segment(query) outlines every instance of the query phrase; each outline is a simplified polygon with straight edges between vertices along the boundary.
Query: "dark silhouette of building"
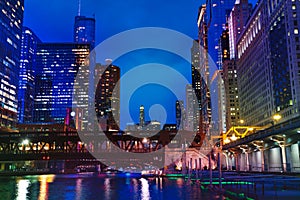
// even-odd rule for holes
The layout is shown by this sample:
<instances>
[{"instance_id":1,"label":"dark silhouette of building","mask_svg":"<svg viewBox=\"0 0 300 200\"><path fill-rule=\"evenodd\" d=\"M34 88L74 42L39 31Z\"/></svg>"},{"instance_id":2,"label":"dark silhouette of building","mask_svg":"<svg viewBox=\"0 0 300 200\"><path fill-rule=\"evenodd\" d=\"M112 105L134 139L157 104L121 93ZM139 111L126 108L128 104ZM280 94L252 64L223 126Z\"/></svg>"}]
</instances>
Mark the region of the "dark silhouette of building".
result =
<instances>
[{"instance_id":1,"label":"dark silhouette of building","mask_svg":"<svg viewBox=\"0 0 300 200\"><path fill-rule=\"evenodd\" d=\"M96 93L95 98L95 108L100 126L103 131L110 130L119 130L120 122L120 86L119 82L120 78L120 68L108 62L108 65L102 65L98 64L96 67L97 71L96 74L100 79L97 85Z\"/></svg>"},{"instance_id":2,"label":"dark silhouette of building","mask_svg":"<svg viewBox=\"0 0 300 200\"><path fill-rule=\"evenodd\" d=\"M175 104L176 121L176 124L177 130L183 130L185 126L184 121L185 123L185 115L184 102L182 101L177 100Z\"/></svg>"}]
</instances>

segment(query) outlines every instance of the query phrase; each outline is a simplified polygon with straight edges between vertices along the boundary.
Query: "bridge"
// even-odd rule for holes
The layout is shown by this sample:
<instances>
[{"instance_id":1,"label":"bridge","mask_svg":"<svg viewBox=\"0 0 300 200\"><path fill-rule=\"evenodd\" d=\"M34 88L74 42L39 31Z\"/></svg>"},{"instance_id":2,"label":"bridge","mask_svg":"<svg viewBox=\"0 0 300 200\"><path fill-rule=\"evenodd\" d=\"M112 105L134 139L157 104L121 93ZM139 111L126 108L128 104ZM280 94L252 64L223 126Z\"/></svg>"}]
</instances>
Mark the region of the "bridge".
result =
<instances>
[{"instance_id":1,"label":"bridge","mask_svg":"<svg viewBox=\"0 0 300 200\"><path fill-rule=\"evenodd\" d=\"M100 133L84 132L79 133L73 130L59 128L55 129L44 128L30 131L10 132L0 133L0 163L8 163L24 161L33 161L36 163L42 162L46 163L53 162L62 162L67 161L75 164L100 161L104 163L114 165L116 161L124 163L124 166L131 162L140 166L145 163L139 163L140 160L149 161L148 165L157 166L164 166L165 158L165 154L168 159L183 153L183 144L188 137L191 141L195 136L193 132L185 131L169 130L163 130L153 135L153 131L138 131L134 132L112 131L108 131ZM166 145L168 146L167 154L163 149ZM0 165L0 171L8 167ZM163 153L152 154L150 153L161 151ZM130 155L124 157L124 153L130 153ZM44 167L49 164L43 164Z\"/></svg>"},{"instance_id":2,"label":"bridge","mask_svg":"<svg viewBox=\"0 0 300 200\"><path fill-rule=\"evenodd\" d=\"M93 162L97 161L94 157L101 158L100 161L106 161L110 159L119 160L123 160L127 165L129 161L135 163L142 157L149 160L149 165L155 163L160 166L164 166L166 160L176 162L185 150L186 161L181 166L200 167L200 162L204 163L208 161L206 155L211 152L211 148L206 149L205 147L198 148L197 152L193 149L185 149L191 146L186 143L186 138L192 138L196 135L193 132L172 130L170 131L160 131L154 135L151 131L133 132L109 131L101 133L94 133L88 132L79 134L73 130L62 130L47 129L43 130L37 130L14 132L10 133L8 132L0 134L0 163L7 163L25 161L33 161L37 162L42 161L49 162L56 161L81 162L86 161ZM223 168L230 170L244 171L271 172L300 172L299 148L300 134L300 117L281 123L278 123L268 128L262 129L258 127L236 127L223 136L223 143L222 150L224 156L222 160ZM163 149L163 154L158 154L159 156L154 159L152 152L156 152ZM131 153L129 158L125 159L121 154L125 152ZM0 170L6 168L0 165ZM162 148L167 146L172 148ZM112 160L111 165L115 165ZM202 161L198 160L198 156Z\"/></svg>"},{"instance_id":3,"label":"bridge","mask_svg":"<svg viewBox=\"0 0 300 200\"><path fill-rule=\"evenodd\" d=\"M253 129L242 137L238 138L236 133L228 134L227 137L223 139L223 151L225 156L225 163L226 167L231 170L245 171L270 172L300 172L299 148L300 140L300 117L297 117L290 120L280 123L275 124L268 128L256 131ZM226 142L224 142L226 138Z\"/></svg>"}]
</instances>

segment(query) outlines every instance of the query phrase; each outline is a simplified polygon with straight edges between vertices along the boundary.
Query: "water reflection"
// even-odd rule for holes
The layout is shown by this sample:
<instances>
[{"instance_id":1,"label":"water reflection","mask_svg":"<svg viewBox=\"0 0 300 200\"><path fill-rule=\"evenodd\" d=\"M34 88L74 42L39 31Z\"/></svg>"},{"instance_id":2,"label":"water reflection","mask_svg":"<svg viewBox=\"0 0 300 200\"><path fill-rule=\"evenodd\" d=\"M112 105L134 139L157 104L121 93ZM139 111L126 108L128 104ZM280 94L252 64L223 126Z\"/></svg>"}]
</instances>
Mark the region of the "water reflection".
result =
<instances>
[{"instance_id":1,"label":"water reflection","mask_svg":"<svg viewBox=\"0 0 300 200\"><path fill-rule=\"evenodd\" d=\"M76 200L81 200L82 192L82 179L77 179L76 182Z\"/></svg>"},{"instance_id":2,"label":"water reflection","mask_svg":"<svg viewBox=\"0 0 300 200\"><path fill-rule=\"evenodd\" d=\"M138 192L138 183L137 179L133 179L132 181L133 185L133 193L137 194Z\"/></svg>"},{"instance_id":3,"label":"water reflection","mask_svg":"<svg viewBox=\"0 0 300 200\"><path fill-rule=\"evenodd\" d=\"M39 195L38 199L41 200L47 200L48 198L48 186L49 188L48 184L53 182L55 177L55 175L40 175L38 179L40 183L40 188Z\"/></svg>"},{"instance_id":4,"label":"water reflection","mask_svg":"<svg viewBox=\"0 0 300 200\"><path fill-rule=\"evenodd\" d=\"M27 194L29 193L28 188L30 186L30 182L29 180L25 180L21 179L22 180L17 180L17 195L16 199L19 200L24 200L28 199Z\"/></svg>"},{"instance_id":5,"label":"water reflection","mask_svg":"<svg viewBox=\"0 0 300 200\"><path fill-rule=\"evenodd\" d=\"M111 199L110 196L111 192L110 185L110 178L105 178L104 184L105 198L106 199Z\"/></svg>"},{"instance_id":6,"label":"water reflection","mask_svg":"<svg viewBox=\"0 0 300 200\"><path fill-rule=\"evenodd\" d=\"M25 200L33 199L42 200L61 199L80 200L101 199L108 200L112 199L119 200L117 199L139 200L162 199L221 199L223 198L218 198L214 195L207 192L201 191L199 184L193 184L189 183L183 179L153 178L139 178L141 179L126 177L127 178L118 177L74 175L45 175L43 176L28 176L16 178L15 177L7 178L0 177L0 199L10 199Z\"/></svg>"},{"instance_id":7,"label":"water reflection","mask_svg":"<svg viewBox=\"0 0 300 200\"><path fill-rule=\"evenodd\" d=\"M147 180L143 178L140 179L141 183L141 196L142 200L149 200L150 198L149 185Z\"/></svg>"}]
</instances>

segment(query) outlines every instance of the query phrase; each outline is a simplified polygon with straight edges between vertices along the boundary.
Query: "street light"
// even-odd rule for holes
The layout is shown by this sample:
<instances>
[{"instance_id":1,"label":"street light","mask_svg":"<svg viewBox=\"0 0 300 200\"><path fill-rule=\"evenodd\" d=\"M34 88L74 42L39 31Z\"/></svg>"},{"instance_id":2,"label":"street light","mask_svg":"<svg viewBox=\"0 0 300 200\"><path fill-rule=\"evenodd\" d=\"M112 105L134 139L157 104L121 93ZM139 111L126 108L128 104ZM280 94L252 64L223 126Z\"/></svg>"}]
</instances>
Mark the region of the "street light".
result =
<instances>
[{"instance_id":1,"label":"street light","mask_svg":"<svg viewBox=\"0 0 300 200\"><path fill-rule=\"evenodd\" d=\"M27 139L25 139L22 141L22 145L28 145L29 144L29 140Z\"/></svg>"},{"instance_id":2,"label":"street light","mask_svg":"<svg viewBox=\"0 0 300 200\"><path fill-rule=\"evenodd\" d=\"M233 141L235 141L239 138L234 135L236 134L234 134L229 138Z\"/></svg>"},{"instance_id":3,"label":"street light","mask_svg":"<svg viewBox=\"0 0 300 200\"><path fill-rule=\"evenodd\" d=\"M281 115L277 114L276 113L273 117L273 120L277 121L276 122L280 120L282 117Z\"/></svg>"},{"instance_id":4,"label":"street light","mask_svg":"<svg viewBox=\"0 0 300 200\"><path fill-rule=\"evenodd\" d=\"M142 143L146 144L148 141L148 139L147 138L143 138Z\"/></svg>"}]
</instances>

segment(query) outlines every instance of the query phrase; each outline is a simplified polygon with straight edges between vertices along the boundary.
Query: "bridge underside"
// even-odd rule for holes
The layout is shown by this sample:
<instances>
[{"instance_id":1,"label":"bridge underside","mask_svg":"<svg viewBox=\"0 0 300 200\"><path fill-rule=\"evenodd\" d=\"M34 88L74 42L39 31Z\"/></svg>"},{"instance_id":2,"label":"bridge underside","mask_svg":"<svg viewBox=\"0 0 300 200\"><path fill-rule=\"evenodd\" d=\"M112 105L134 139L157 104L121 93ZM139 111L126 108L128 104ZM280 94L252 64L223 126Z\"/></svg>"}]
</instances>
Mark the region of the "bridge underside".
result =
<instances>
[{"instance_id":1,"label":"bridge underside","mask_svg":"<svg viewBox=\"0 0 300 200\"><path fill-rule=\"evenodd\" d=\"M242 171L258 171L262 172L266 171L279 172L300 172L300 162L299 158L300 142L300 119L299 117L292 120L276 125L264 130L249 135L243 138L230 143L223 146L223 150L226 158L226 165L228 169L234 169Z\"/></svg>"}]
</instances>

